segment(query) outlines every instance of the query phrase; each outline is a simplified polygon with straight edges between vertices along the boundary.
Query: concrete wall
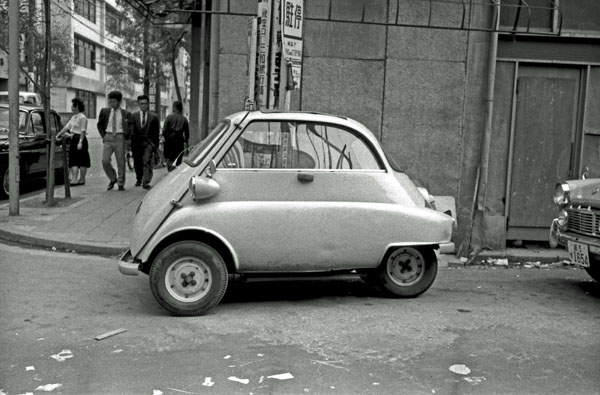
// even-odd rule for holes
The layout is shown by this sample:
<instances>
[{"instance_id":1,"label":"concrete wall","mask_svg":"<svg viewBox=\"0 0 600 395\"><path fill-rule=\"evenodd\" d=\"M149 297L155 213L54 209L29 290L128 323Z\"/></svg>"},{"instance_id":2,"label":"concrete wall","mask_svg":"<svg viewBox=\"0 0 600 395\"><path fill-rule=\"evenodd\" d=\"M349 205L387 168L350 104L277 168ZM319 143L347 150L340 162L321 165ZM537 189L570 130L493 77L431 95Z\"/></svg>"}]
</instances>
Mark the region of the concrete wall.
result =
<instances>
[{"instance_id":1,"label":"concrete wall","mask_svg":"<svg viewBox=\"0 0 600 395\"><path fill-rule=\"evenodd\" d=\"M362 24L363 1L332 0L330 11L329 0L305 0L306 17L311 18L330 18L340 21L332 22L309 20L305 22L302 92L292 97L292 109L320 111L349 116L364 124L376 134L385 148L416 182L437 195L450 195L458 201L459 226L463 234L466 227L479 155L489 34L464 31ZM247 52L248 16L221 16L219 115L223 116L242 110L247 91ZM427 24L429 17L429 3L402 0L397 10L395 1L373 0L364 10L364 22L395 22L418 25ZM460 26L463 7L458 4L437 4L431 11L432 24L438 26ZM236 12L256 13L256 1L248 0L236 4ZM472 12L474 22L485 24L488 16L484 8Z\"/></svg>"}]
</instances>

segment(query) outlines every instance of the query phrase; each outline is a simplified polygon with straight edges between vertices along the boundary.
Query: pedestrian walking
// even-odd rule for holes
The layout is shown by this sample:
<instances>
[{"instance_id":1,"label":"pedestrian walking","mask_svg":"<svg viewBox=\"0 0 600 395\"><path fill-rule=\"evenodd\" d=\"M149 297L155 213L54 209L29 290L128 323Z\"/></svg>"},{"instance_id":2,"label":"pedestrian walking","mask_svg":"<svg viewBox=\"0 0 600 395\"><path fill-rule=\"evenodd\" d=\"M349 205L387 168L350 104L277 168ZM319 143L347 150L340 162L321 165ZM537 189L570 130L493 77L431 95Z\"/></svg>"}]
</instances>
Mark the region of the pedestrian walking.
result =
<instances>
[{"instance_id":1,"label":"pedestrian walking","mask_svg":"<svg viewBox=\"0 0 600 395\"><path fill-rule=\"evenodd\" d=\"M70 135L71 139L68 157L68 162L70 169L70 178L72 181L71 186L85 185L86 179L86 174L89 167L91 167L91 162L88 147L88 141L86 136L87 124L87 118L83 112L86 108L83 102L79 97L72 99L72 111L74 114L65 127L57 134L56 139L59 140L65 135Z\"/></svg>"},{"instance_id":2,"label":"pedestrian walking","mask_svg":"<svg viewBox=\"0 0 600 395\"><path fill-rule=\"evenodd\" d=\"M98 119L97 127L103 139L103 151L102 164L105 172L110 181L107 190L112 190L117 182L120 191L124 191L125 179L125 161L126 145L131 137L131 116L129 112L121 108L122 93L118 91L113 91L108 94L108 103L109 107L101 109ZM113 153L117 163L117 173L113 167L111 161Z\"/></svg>"},{"instance_id":3,"label":"pedestrian walking","mask_svg":"<svg viewBox=\"0 0 600 395\"><path fill-rule=\"evenodd\" d=\"M132 151L136 176L136 186L142 185L144 189L150 189L150 185L153 175L152 155L158 150L160 128L158 116L148 110L149 106L149 98L145 95L140 95L137 99L140 110L132 115L133 121Z\"/></svg>"},{"instance_id":4,"label":"pedestrian walking","mask_svg":"<svg viewBox=\"0 0 600 395\"><path fill-rule=\"evenodd\" d=\"M163 128L164 146L163 154L167 161L167 165L168 171L172 171L174 167L174 162L181 152L187 147L189 139L189 124L187 118L182 113L183 107L181 101L174 101L172 107L172 114L168 115L165 120Z\"/></svg>"}]
</instances>

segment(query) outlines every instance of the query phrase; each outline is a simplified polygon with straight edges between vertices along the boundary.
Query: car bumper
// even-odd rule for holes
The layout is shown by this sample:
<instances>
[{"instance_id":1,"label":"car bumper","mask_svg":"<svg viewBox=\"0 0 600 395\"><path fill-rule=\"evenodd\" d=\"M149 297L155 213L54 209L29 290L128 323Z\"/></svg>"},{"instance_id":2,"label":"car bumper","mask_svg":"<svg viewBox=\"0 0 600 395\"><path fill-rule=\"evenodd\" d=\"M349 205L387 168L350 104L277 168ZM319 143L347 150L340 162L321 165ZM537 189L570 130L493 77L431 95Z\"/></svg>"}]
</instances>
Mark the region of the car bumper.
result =
<instances>
[{"instance_id":1,"label":"car bumper","mask_svg":"<svg viewBox=\"0 0 600 395\"><path fill-rule=\"evenodd\" d=\"M119 259L118 264L119 270L122 274L127 275L137 276L139 271L139 262L136 262L129 249L125 253L123 253Z\"/></svg>"},{"instance_id":2,"label":"car bumper","mask_svg":"<svg viewBox=\"0 0 600 395\"><path fill-rule=\"evenodd\" d=\"M556 218L551 225L550 234L550 244L556 243L558 245L565 247L568 245L568 241L571 241L587 245L589 249L590 254L596 255L600 255L600 239L588 236L581 235L567 231L565 232L560 231Z\"/></svg>"}]
</instances>

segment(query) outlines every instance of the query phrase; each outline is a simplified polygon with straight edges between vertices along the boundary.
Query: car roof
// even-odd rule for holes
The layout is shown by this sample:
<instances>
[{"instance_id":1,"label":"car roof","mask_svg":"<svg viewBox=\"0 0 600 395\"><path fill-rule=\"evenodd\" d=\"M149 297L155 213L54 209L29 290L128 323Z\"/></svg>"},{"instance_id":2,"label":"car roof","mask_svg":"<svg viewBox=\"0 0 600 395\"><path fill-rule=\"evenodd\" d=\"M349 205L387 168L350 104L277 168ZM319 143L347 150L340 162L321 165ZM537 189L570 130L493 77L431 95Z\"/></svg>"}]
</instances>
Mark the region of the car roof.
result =
<instances>
[{"instance_id":1,"label":"car roof","mask_svg":"<svg viewBox=\"0 0 600 395\"><path fill-rule=\"evenodd\" d=\"M19 110L24 111L28 111L39 110L43 111L43 107L34 105L26 104L21 103L19 106ZM0 108L9 108L9 103L5 102L0 102ZM56 112L53 110L51 110L51 112Z\"/></svg>"},{"instance_id":2,"label":"car roof","mask_svg":"<svg viewBox=\"0 0 600 395\"><path fill-rule=\"evenodd\" d=\"M247 121L258 120L280 120L301 121L316 122L334 124L347 127L360 132L372 140L377 140L375 136L366 126L355 120L342 116L313 111L290 111L268 110L259 110L247 112L239 112L226 117L235 122L239 122L248 114Z\"/></svg>"}]
</instances>

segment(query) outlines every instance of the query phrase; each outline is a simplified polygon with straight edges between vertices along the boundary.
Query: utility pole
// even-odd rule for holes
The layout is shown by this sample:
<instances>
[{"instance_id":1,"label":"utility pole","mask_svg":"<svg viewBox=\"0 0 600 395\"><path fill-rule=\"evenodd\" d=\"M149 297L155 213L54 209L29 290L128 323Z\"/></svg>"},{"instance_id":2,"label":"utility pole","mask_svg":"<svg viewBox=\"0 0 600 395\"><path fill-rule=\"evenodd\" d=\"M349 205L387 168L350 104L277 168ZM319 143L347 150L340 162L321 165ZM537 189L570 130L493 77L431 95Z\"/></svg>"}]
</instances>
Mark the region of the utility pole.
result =
<instances>
[{"instance_id":1,"label":"utility pole","mask_svg":"<svg viewBox=\"0 0 600 395\"><path fill-rule=\"evenodd\" d=\"M143 44L143 51L144 73L143 90L143 94L149 96L150 80L150 75L149 52L149 36L148 38L149 30L149 22L146 18L144 21Z\"/></svg>"},{"instance_id":2,"label":"utility pole","mask_svg":"<svg viewBox=\"0 0 600 395\"><path fill-rule=\"evenodd\" d=\"M9 196L9 215L14 216L19 215L19 134L19 56L19 0L9 0L9 39L8 70L9 76L8 80L9 90Z\"/></svg>"},{"instance_id":3,"label":"utility pole","mask_svg":"<svg viewBox=\"0 0 600 395\"><path fill-rule=\"evenodd\" d=\"M50 101L51 103L51 62L50 58L51 36L51 23L50 0L44 0L45 44L45 55L43 79L43 102L45 123L48 142L47 145L47 159L48 157L47 172L46 205L50 207L55 205L54 193L55 175L55 135L54 130L51 126Z\"/></svg>"},{"instance_id":4,"label":"utility pole","mask_svg":"<svg viewBox=\"0 0 600 395\"><path fill-rule=\"evenodd\" d=\"M28 25L29 27L27 35L28 36L27 53L27 63L29 76L33 79L34 72L35 44L34 40L35 23L35 18L36 0L29 0ZM31 85L31 89L27 89L30 91L35 91L35 85L27 77L27 86Z\"/></svg>"}]
</instances>

